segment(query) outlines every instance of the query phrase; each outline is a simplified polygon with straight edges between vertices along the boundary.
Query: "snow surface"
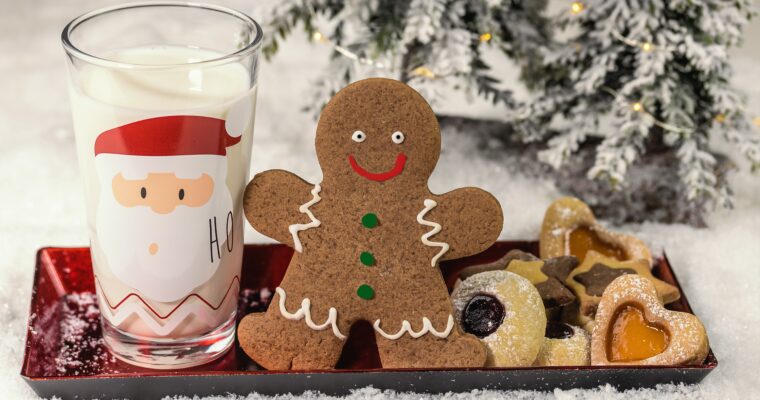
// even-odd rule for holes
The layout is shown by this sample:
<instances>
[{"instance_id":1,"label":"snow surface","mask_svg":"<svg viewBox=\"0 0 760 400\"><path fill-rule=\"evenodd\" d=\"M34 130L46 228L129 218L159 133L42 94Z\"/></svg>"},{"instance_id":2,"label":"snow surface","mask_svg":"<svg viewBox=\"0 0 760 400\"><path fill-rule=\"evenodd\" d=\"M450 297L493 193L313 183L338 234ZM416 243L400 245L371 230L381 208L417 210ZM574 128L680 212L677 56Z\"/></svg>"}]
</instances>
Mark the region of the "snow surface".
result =
<instances>
[{"instance_id":1,"label":"snow surface","mask_svg":"<svg viewBox=\"0 0 760 400\"><path fill-rule=\"evenodd\" d=\"M0 280L0 386L6 399L36 397L19 376L32 279L35 250L45 245L80 246L87 244L82 188L77 168L59 33L64 24L79 13L107 3L93 0L22 2L3 0L0 18L0 178ZM554 391L549 393L480 391L442 396L448 399L476 398L481 399L571 399L586 398L607 399L652 398L675 399L706 398L760 398L756 369L760 361L760 252L760 178L743 171L733 176L737 207L734 211L719 210L709 217L710 229L695 229L687 226L646 223L621 228L636 233L656 249L666 249L693 307L706 326L721 366L697 386L662 386L655 389L619 392L608 386L593 390ZM276 167L291 170L316 183L321 177L313 150L314 120L299 111L307 84L317 76L328 49L308 45L302 34L286 42L273 63L262 65L254 147L252 173ZM443 132L443 155L431 182L432 190L440 192L466 185L480 186L496 194L506 211L503 238L537 239L544 208L560 194L551 182L524 178L507 169L498 158L484 158L476 152L478 143L465 133ZM756 79L760 50L758 42L750 40L732 62L737 70L736 82L750 97L750 109L760 116L760 82ZM459 114L498 116L500 111L482 103L467 105L455 95L439 111ZM367 388L354 392L348 399L429 399L437 396L403 394ZM251 10L253 1L223 2L240 9ZM745 37L760 37L760 22L756 21ZM247 242L267 240L248 228ZM306 394L304 399L324 398L316 394ZM506 70L505 76L515 77L515 70ZM263 398L252 393L248 399Z\"/></svg>"}]
</instances>

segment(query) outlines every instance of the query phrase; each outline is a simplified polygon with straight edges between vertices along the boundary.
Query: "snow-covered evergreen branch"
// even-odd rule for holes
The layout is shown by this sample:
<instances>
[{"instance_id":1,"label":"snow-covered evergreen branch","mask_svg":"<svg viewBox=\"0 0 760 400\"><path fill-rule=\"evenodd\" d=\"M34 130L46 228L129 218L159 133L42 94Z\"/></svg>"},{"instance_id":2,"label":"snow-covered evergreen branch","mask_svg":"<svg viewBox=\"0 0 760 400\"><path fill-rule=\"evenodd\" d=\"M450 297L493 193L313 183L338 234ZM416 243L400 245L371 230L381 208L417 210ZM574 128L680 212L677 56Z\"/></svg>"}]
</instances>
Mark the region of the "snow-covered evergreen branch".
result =
<instances>
[{"instance_id":1,"label":"snow-covered evergreen branch","mask_svg":"<svg viewBox=\"0 0 760 400\"><path fill-rule=\"evenodd\" d=\"M265 56L276 54L280 40L290 34L300 23L310 36L319 31L318 37L349 51L357 57L374 61L382 60L383 69L368 65L355 65L351 67L339 56L333 57L327 72L320 82L316 82L311 98L319 103L309 104L309 108L319 110L336 89L354 80L370 76L392 77L407 82L429 96L428 100L435 102L444 87L464 88L471 95L478 95L510 107L514 105L510 90L504 88L481 55L482 47L496 45L523 67L525 80L539 75L528 71L537 65L538 49L548 38L548 21L542 15L547 0L527 2L504 0L413 0L409 2L390 0L287 0L262 13L268 34L264 49ZM315 18L323 16L331 20L318 30L315 24Z\"/></svg>"},{"instance_id":2,"label":"snow-covered evergreen branch","mask_svg":"<svg viewBox=\"0 0 760 400\"><path fill-rule=\"evenodd\" d=\"M744 111L744 100L729 83L732 72L728 60L728 48L740 42L743 27L754 14L749 0L587 0L583 11L577 15L568 12L557 19L557 26L570 28L571 35L567 41L544 46L541 53L545 70L539 95L516 121L526 140L546 140L548 145L538 158L558 169L590 137L600 138L593 167L588 172L589 178L605 179L615 186L624 185L626 176L643 154L661 146L670 147L679 160L679 175L688 200L705 207L715 203L729 204L728 189L716 174L716 157L707 140L713 136L721 136L737 146L754 168L760 167L760 136L750 130Z\"/></svg>"}]
</instances>

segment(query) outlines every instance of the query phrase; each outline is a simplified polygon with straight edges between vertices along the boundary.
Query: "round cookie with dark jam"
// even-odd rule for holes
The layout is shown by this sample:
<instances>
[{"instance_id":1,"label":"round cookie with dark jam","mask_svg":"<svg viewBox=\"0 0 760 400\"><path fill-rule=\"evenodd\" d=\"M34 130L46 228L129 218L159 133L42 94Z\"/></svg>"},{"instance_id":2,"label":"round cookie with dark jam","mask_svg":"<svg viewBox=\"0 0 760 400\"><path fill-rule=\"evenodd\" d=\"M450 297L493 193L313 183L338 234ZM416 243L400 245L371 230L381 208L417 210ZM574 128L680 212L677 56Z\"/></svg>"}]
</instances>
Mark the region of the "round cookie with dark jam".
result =
<instances>
[{"instance_id":1,"label":"round cookie with dark jam","mask_svg":"<svg viewBox=\"0 0 760 400\"><path fill-rule=\"evenodd\" d=\"M536 358L543 343L546 326L546 316L542 300L537 290L530 281L514 273L502 270L483 272L470 276L459 284L452 294L452 300L456 311L455 316L463 331L475 335L485 344L488 350L487 366L504 367L532 365Z\"/></svg>"},{"instance_id":2,"label":"round cookie with dark jam","mask_svg":"<svg viewBox=\"0 0 760 400\"><path fill-rule=\"evenodd\" d=\"M549 321L547 324L545 335L545 339L537 358L535 362L535 366L569 366L590 365L590 336L587 331L579 327L560 322Z\"/></svg>"},{"instance_id":3,"label":"round cookie with dark jam","mask_svg":"<svg viewBox=\"0 0 760 400\"><path fill-rule=\"evenodd\" d=\"M502 303L494 296L487 294L479 294L472 297L467 303L462 312L461 321L463 330L480 338L483 338L495 332L502 323L505 315L505 309Z\"/></svg>"}]
</instances>

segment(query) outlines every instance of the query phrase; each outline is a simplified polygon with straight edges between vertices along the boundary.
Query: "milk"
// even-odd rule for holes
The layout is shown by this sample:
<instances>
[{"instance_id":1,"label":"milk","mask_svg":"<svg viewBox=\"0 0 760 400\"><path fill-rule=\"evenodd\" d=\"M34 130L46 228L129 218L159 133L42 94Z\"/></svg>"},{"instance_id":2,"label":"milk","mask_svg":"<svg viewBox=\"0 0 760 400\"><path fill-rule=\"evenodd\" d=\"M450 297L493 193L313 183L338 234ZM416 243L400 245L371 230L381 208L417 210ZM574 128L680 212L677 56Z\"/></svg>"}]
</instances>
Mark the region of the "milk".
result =
<instances>
[{"instance_id":1,"label":"milk","mask_svg":"<svg viewBox=\"0 0 760 400\"><path fill-rule=\"evenodd\" d=\"M216 66L194 65L173 66L218 58L220 54L197 48L162 46L150 46L114 51L103 58L130 64L169 65L174 67L161 69L115 69L92 65L81 66L73 78L70 93L80 169L83 178L96 286L103 318L123 333L138 338L184 338L204 335L233 318L236 309L243 244L242 193L246 184L249 167L256 93L252 87L250 69L238 62ZM227 120L227 126L242 131L240 142L226 149L226 180L215 184L225 184L233 202L228 219L221 217L209 222L213 249L214 231L218 236L217 248L223 244L217 269L211 278L191 291L182 299L168 302L152 299L116 277L109 265L108 258L99 242L97 228L97 209L102 196L112 196L112 188L98 177L94 151L95 141L102 132L134 122L156 117L179 115L205 116ZM165 265L161 268L173 268L182 266ZM150 235L151 227L146 226L145 233ZM179 237L190 233L176 232ZM132 245L126 240L124 246ZM136 252L145 250L137 247Z\"/></svg>"}]
</instances>

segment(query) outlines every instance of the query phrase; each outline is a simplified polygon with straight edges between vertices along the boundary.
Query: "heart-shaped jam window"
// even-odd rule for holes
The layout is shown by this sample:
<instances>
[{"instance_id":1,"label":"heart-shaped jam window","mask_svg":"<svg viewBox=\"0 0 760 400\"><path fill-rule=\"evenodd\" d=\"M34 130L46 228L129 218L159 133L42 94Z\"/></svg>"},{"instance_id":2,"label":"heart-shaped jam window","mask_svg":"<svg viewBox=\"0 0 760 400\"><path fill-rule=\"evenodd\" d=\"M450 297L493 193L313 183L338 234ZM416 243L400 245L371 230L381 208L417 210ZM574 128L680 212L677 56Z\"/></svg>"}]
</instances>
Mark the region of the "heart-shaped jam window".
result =
<instances>
[{"instance_id":1,"label":"heart-shaped jam window","mask_svg":"<svg viewBox=\"0 0 760 400\"><path fill-rule=\"evenodd\" d=\"M644 360L664 352L669 342L669 336L666 330L659 326L648 321L639 307L632 305L624 305L616 311L612 326L607 333L607 357L610 362L626 362Z\"/></svg>"},{"instance_id":2,"label":"heart-shaped jam window","mask_svg":"<svg viewBox=\"0 0 760 400\"><path fill-rule=\"evenodd\" d=\"M604 255L621 261L627 259L624 251L620 248L604 241L600 239L596 231L599 228L586 226L581 226L570 231L567 238L569 253L577 258L582 263L585 258L588 251L592 250Z\"/></svg>"}]
</instances>

